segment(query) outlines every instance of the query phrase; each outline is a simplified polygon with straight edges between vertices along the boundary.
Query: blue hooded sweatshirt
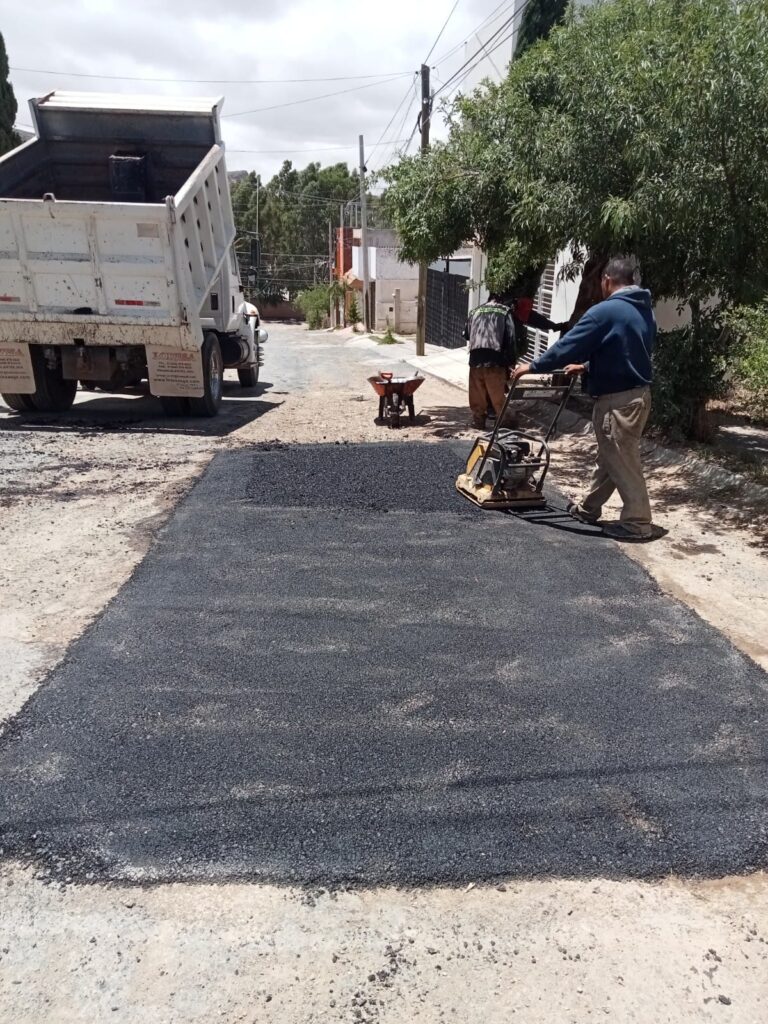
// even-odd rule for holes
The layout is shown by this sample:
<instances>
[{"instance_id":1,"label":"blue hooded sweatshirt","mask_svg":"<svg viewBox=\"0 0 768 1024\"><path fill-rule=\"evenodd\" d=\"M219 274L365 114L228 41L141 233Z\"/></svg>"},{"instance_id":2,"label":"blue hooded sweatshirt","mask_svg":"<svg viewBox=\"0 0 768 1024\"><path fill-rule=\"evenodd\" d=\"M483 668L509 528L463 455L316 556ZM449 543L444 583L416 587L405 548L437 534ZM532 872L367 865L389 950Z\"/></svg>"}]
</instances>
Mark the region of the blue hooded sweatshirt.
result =
<instances>
[{"instance_id":1,"label":"blue hooded sweatshirt","mask_svg":"<svg viewBox=\"0 0 768 1024\"><path fill-rule=\"evenodd\" d=\"M591 308L570 331L531 364L531 372L542 373L554 371L572 363L588 363L588 391L594 397L650 385L652 378L651 356L656 335L656 327L650 291L636 286L621 289Z\"/></svg>"}]
</instances>

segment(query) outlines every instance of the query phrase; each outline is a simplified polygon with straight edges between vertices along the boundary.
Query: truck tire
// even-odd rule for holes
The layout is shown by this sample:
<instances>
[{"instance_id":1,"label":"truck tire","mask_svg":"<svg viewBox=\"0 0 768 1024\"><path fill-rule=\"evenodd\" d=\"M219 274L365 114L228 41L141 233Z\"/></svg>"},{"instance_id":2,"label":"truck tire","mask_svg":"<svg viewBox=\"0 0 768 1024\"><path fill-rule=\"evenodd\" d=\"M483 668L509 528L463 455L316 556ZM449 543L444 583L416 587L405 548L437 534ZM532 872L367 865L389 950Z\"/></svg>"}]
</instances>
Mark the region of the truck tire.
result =
<instances>
[{"instance_id":1,"label":"truck tire","mask_svg":"<svg viewBox=\"0 0 768 1024\"><path fill-rule=\"evenodd\" d=\"M77 380L67 380L62 375L61 366L57 364L54 369L49 366L42 350L37 346L30 346L36 387L36 391L31 395L27 396L33 410L41 412L63 412L71 408L77 392Z\"/></svg>"},{"instance_id":2,"label":"truck tire","mask_svg":"<svg viewBox=\"0 0 768 1024\"><path fill-rule=\"evenodd\" d=\"M259 378L259 366L257 365L244 368L237 370L240 383L243 388L251 388L257 385Z\"/></svg>"},{"instance_id":3,"label":"truck tire","mask_svg":"<svg viewBox=\"0 0 768 1024\"><path fill-rule=\"evenodd\" d=\"M34 407L31 401L32 396L27 394L3 393L1 396L4 403L13 410L20 412L33 411Z\"/></svg>"},{"instance_id":4,"label":"truck tire","mask_svg":"<svg viewBox=\"0 0 768 1024\"><path fill-rule=\"evenodd\" d=\"M201 352L203 365L204 389L204 397L188 399L191 416L202 417L211 417L217 414L222 401L223 381L223 362L219 340L216 334L208 331L205 336Z\"/></svg>"}]
</instances>

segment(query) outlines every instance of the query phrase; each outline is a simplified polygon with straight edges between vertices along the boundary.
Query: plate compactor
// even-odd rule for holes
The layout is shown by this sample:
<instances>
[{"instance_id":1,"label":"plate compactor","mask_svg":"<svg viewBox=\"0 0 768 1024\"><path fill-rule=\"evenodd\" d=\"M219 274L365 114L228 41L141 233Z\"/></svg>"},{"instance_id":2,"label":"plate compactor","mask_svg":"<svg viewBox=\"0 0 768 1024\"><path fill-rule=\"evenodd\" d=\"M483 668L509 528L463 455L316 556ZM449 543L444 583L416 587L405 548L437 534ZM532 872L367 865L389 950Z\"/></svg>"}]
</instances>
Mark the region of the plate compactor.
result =
<instances>
[{"instance_id":1,"label":"plate compactor","mask_svg":"<svg viewBox=\"0 0 768 1024\"><path fill-rule=\"evenodd\" d=\"M575 379L560 372L546 378L536 377L531 384L518 384L510 389L492 432L477 438L468 458L465 471L457 478L456 487L461 494L482 508L504 510L541 508L546 506L543 487L550 463L549 442L555 434L558 421L573 388ZM538 401L551 397L558 399L552 422L546 434L504 428L503 423L511 401Z\"/></svg>"}]
</instances>

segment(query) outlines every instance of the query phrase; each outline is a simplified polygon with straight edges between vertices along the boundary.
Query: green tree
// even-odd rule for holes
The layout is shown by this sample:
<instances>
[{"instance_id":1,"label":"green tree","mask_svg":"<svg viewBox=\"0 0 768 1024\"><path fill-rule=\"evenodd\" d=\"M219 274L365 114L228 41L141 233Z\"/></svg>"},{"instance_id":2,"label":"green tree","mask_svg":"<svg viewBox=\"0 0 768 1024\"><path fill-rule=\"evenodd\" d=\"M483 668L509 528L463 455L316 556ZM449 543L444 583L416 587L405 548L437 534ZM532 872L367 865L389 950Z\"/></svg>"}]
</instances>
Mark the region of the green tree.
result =
<instances>
[{"instance_id":1,"label":"green tree","mask_svg":"<svg viewBox=\"0 0 768 1024\"><path fill-rule=\"evenodd\" d=\"M615 0L582 9L512 64L502 84L488 84L453 105L448 140L424 156L410 158L386 172L388 211L403 240L403 257L412 261L444 257L466 241L475 241L489 252L488 282L499 288L511 284L519 275L570 246L574 258L567 272L578 273L590 257L593 265L610 252L631 251L640 258L645 279L656 295L690 305L692 323L686 342L689 354L672 383L680 430L690 434L700 429L703 404L720 387L728 357L727 339L720 326L722 312L733 304L753 303L768 291L768 189L760 155L768 150L768 0ZM673 359L662 362L667 371L681 364ZM722 354L710 359L713 343Z\"/></svg>"},{"instance_id":2,"label":"green tree","mask_svg":"<svg viewBox=\"0 0 768 1024\"><path fill-rule=\"evenodd\" d=\"M247 250L250 234L258 229L263 254L259 280L259 290L262 298L287 293L291 297L321 281L327 281L328 224L338 225L340 205L354 198L359 189L357 172L349 170L345 163L322 168L319 163L312 163L302 170L295 169L290 161L285 161L279 172L265 185L254 171L235 186L232 196L237 228Z\"/></svg>"},{"instance_id":3,"label":"green tree","mask_svg":"<svg viewBox=\"0 0 768 1024\"><path fill-rule=\"evenodd\" d=\"M17 104L12 86L9 80L9 64L3 37L0 33L0 154L4 153L19 144L19 138L14 130L14 126L17 112Z\"/></svg>"},{"instance_id":4,"label":"green tree","mask_svg":"<svg viewBox=\"0 0 768 1024\"><path fill-rule=\"evenodd\" d=\"M540 39L547 39L554 26L563 22L570 0L530 0L525 9L520 25L515 53L515 57L519 57L534 43Z\"/></svg>"}]
</instances>

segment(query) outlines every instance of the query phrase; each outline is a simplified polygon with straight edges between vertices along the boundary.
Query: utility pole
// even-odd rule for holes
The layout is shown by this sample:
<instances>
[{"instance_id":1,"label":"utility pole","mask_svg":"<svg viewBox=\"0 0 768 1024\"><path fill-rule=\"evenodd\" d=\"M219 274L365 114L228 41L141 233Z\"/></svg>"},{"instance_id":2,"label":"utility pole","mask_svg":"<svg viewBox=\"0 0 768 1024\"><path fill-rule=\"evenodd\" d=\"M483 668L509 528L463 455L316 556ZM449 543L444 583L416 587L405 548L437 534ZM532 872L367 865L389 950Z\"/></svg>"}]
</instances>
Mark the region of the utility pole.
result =
<instances>
[{"instance_id":1,"label":"utility pole","mask_svg":"<svg viewBox=\"0 0 768 1024\"><path fill-rule=\"evenodd\" d=\"M329 217L328 228L328 252L329 264L328 268L329 278L329 323L332 328L334 325L334 301L331 289L333 285L334 275L333 240L333 227L331 219Z\"/></svg>"},{"instance_id":2,"label":"utility pole","mask_svg":"<svg viewBox=\"0 0 768 1024\"><path fill-rule=\"evenodd\" d=\"M421 140L421 154L426 153L429 148L430 125L432 101L430 87L430 67L424 63L421 67L421 107L420 118ZM425 356L426 292L427 286L428 268L426 262L419 262L419 269L417 305L417 328L416 351L417 356Z\"/></svg>"},{"instance_id":3,"label":"utility pole","mask_svg":"<svg viewBox=\"0 0 768 1024\"><path fill-rule=\"evenodd\" d=\"M359 139L360 178L361 215L361 237L363 280L363 309L364 324L366 332L371 332L371 320L369 304L370 291L367 222L367 204L365 175L366 171L364 151L364 137L360 134Z\"/></svg>"},{"instance_id":4,"label":"utility pole","mask_svg":"<svg viewBox=\"0 0 768 1024\"><path fill-rule=\"evenodd\" d=\"M260 177L261 176L257 175L256 186L256 217L255 230L258 237L259 234L259 219L260 187Z\"/></svg>"},{"instance_id":5,"label":"utility pole","mask_svg":"<svg viewBox=\"0 0 768 1024\"><path fill-rule=\"evenodd\" d=\"M343 281L344 273L345 241L345 205L340 203L339 232L337 250L337 254L340 254L339 275L339 279ZM346 326L346 308L344 292L342 288L338 310L338 321L337 326L342 327Z\"/></svg>"}]
</instances>

